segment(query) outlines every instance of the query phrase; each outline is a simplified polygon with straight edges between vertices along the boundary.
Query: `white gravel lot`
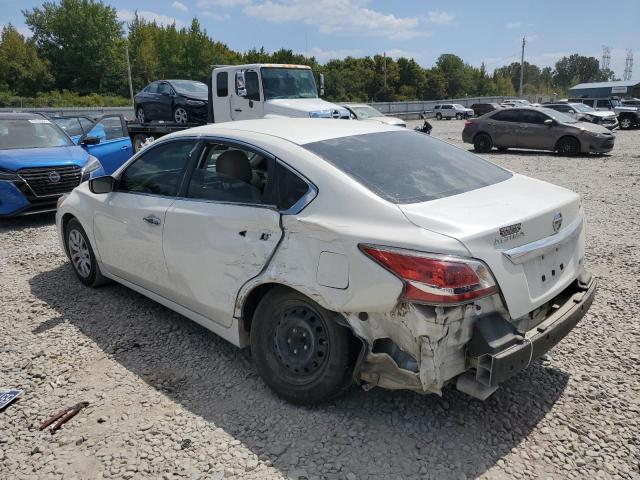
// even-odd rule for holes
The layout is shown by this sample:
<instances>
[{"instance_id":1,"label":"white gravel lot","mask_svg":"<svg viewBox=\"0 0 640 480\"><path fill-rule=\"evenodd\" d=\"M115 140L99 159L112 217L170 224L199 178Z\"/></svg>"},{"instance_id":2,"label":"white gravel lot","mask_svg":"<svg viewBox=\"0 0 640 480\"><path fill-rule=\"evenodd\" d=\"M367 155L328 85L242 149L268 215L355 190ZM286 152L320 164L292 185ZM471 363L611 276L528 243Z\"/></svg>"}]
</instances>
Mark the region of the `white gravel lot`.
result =
<instances>
[{"instance_id":1,"label":"white gravel lot","mask_svg":"<svg viewBox=\"0 0 640 480\"><path fill-rule=\"evenodd\" d=\"M377 389L367 392L355 388L331 404L310 408L292 406L275 397L258 378L248 350L241 351L179 315L115 283L96 290L83 287L75 277L58 244L51 215L0 221L0 387L24 388L24 397L0 413L0 478L123 478L374 479L553 478L640 478L640 130L617 132L617 145L611 155L564 158L545 153L507 151L484 156L512 170L565 186L581 193L588 218L587 262L599 279L599 291L590 312L544 362L537 361L482 404L448 387L443 398ZM81 400L92 404L54 435L37 429L48 415ZM466 148L460 141L461 121L433 121L435 136Z\"/></svg>"}]
</instances>

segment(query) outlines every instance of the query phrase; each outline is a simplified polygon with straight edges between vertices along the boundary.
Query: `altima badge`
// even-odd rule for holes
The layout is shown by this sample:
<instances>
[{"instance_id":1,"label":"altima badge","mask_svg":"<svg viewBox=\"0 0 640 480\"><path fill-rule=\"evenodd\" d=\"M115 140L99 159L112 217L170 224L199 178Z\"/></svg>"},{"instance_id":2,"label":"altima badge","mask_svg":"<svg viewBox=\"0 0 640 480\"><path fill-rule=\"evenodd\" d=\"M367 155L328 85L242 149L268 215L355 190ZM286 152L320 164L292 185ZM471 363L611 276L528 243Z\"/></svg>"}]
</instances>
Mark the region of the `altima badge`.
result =
<instances>
[{"instance_id":1,"label":"altima badge","mask_svg":"<svg viewBox=\"0 0 640 480\"><path fill-rule=\"evenodd\" d=\"M555 215L552 222L554 233L556 233L560 230L562 223L563 219L562 214L559 212L555 214Z\"/></svg>"},{"instance_id":2,"label":"altima badge","mask_svg":"<svg viewBox=\"0 0 640 480\"><path fill-rule=\"evenodd\" d=\"M526 235L522 229L522 223L518 223L499 228L499 235L494 240L494 246L500 245L508 241L513 240L520 237Z\"/></svg>"}]
</instances>

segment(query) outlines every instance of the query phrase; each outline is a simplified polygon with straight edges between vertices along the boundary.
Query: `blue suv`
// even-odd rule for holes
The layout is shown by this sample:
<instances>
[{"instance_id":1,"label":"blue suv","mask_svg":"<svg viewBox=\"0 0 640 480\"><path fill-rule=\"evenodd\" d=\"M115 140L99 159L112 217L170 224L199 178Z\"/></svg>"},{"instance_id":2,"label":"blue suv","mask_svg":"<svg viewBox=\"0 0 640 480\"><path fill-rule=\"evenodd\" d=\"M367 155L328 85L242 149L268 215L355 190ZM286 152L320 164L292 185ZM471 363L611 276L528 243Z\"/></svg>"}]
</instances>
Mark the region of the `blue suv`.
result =
<instances>
[{"instance_id":1,"label":"blue suv","mask_svg":"<svg viewBox=\"0 0 640 480\"><path fill-rule=\"evenodd\" d=\"M76 145L62 129L42 115L29 113L0 113L0 217L14 216L55 210L57 200L61 195L69 192L83 181L95 176L105 175L105 170L101 162L82 147ZM96 137L87 137L86 147L99 147L100 139Z\"/></svg>"}]
</instances>

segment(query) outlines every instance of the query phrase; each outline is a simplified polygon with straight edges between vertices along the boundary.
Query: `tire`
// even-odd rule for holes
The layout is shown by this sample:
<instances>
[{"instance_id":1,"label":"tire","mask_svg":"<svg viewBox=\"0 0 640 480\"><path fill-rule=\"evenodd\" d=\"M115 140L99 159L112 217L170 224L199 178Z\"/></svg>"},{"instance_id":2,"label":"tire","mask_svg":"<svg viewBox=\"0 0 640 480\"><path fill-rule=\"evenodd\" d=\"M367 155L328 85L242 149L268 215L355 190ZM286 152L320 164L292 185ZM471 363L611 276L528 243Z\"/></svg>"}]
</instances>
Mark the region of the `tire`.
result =
<instances>
[{"instance_id":1,"label":"tire","mask_svg":"<svg viewBox=\"0 0 640 480\"><path fill-rule=\"evenodd\" d=\"M577 139L573 137L562 137L558 142L556 146L556 150L560 155L567 156L577 156L580 152L580 145Z\"/></svg>"},{"instance_id":2,"label":"tire","mask_svg":"<svg viewBox=\"0 0 640 480\"><path fill-rule=\"evenodd\" d=\"M479 133L481 134L476 135L474 139L474 150L479 153L486 153L490 152L493 147L492 139L489 135L484 133Z\"/></svg>"},{"instance_id":3,"label":"tire","mask_svg":"<svg viewBox=\"0 0 640 480\"><path fill-rule=\"evenodd\" d=\"M136 118L138 121L138 122L143 124L144 123L148 120L146 117L143 107L139 106L138 106L136 110Z\"/></svg>"},{"instance_id":4,"label":"tire","mask_svg":"<svg viewBox=\"0 0 640 480\"><path fill-rule=\"evenodd\" d=\"M619 123L620 129L625 130L631 129L634 126L634 122L632 118L628 116L623 116L625 117L620 118Z\"/></svg>"},{"instance_id":5,"label":"tire","mask_svg":"<svg viewBox=\"0 0 640 480\"><path fill-rule=\"evenodd\" d=\"M438 112L435 117L438 120L442 120L442 114L439 112Z\"/></svg>"},{"instance_id":6,"label":"tire","mask_svg":"<svg viewBox=\"0 0 640 480\"><path fill-rule=\"evenodd\" d=\"M80 281L87 286L96 287L109 282L103 275L102 275L86 233L77 219L73 218L67 224L65 230L65 247L75 273Z\"/></svg>"},{"instance_id":7,"label":"tire","mask_svg":"<svg viewBox=\"0 0 640 480\"><path fill-rule=\"evenodd\" d=\"M175 122L175 123L183 125L187 124L189 119L188 114L185 108L181 107L176 107L173 112L173 118Z\"/></svg>"},{"instance_id":8,"label":"tire","mask_svg":"<svg viewBox=\"0 0 640 480\"><path fill-rule=\"evenodd\" d=\"M142 146L142 144L148 139L147 135L143 134L136 134L133 139L133 143L132 141L134 153L136 153L141 150Z\"/></svg>"},{"instance_id":9,"label":"tire","mask_svg":"<svg viewBox=\"0 0 640 480\"><path fill-rule=\"evenodd\" d=\"M462 120L463 119L463 115L461 113L457 113L456 115L456 119L458 120Z\"/></svg>"},{"instance_id":10,"label":"tire","mask_svg":"<svg viewBox=\"0 0 640 480\"><path fill-rule=\"evenodd\" d=\"M345 392L352 383L353 364L351 352L351 333L347 328L340 325L334 320L334 314L298 292L282 287L278 287L269 291L260 302L254 314L250 336L251 349L258 372L266 384L279 396L292 403L302 405L321 403L336 397Z\"/></svg>"},{"instance_id":11,"label":"tire","mask_svg":"<svg viewBox=\"0 0 640 480\"><path fill-rule=\"evenodd\" d=\"M508 147L504 147L500 146L496 148L498 149L496 150L503 152L508 150Z\"/></svg>"}]
</instances>

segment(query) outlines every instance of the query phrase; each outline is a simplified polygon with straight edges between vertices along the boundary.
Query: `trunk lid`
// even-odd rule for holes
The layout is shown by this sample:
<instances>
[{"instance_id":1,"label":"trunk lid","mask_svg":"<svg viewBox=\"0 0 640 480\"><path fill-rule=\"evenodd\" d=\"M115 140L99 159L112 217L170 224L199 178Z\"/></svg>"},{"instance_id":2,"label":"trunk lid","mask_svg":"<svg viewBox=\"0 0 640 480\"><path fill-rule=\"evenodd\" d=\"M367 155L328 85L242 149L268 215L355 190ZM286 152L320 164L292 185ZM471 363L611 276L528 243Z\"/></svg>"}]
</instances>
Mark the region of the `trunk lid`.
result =
<instances>
[{"instance_id":1,"label":"trunk lid","mask_svg":"<svg viewBox=\"0 0 640 480\"><path fill-rule=\"evenodd\" d=\"M511 316L515 319L532 311L558 294L578 276L583 267L584 259L584 229L579 197L575 192L544 182L515 174L505 181L457 195L422 203L399 205L406 217L417 226L455 238L467 248L472 256L485 262L490 268L502 292Z\"/></svg>"}]
</instances>

